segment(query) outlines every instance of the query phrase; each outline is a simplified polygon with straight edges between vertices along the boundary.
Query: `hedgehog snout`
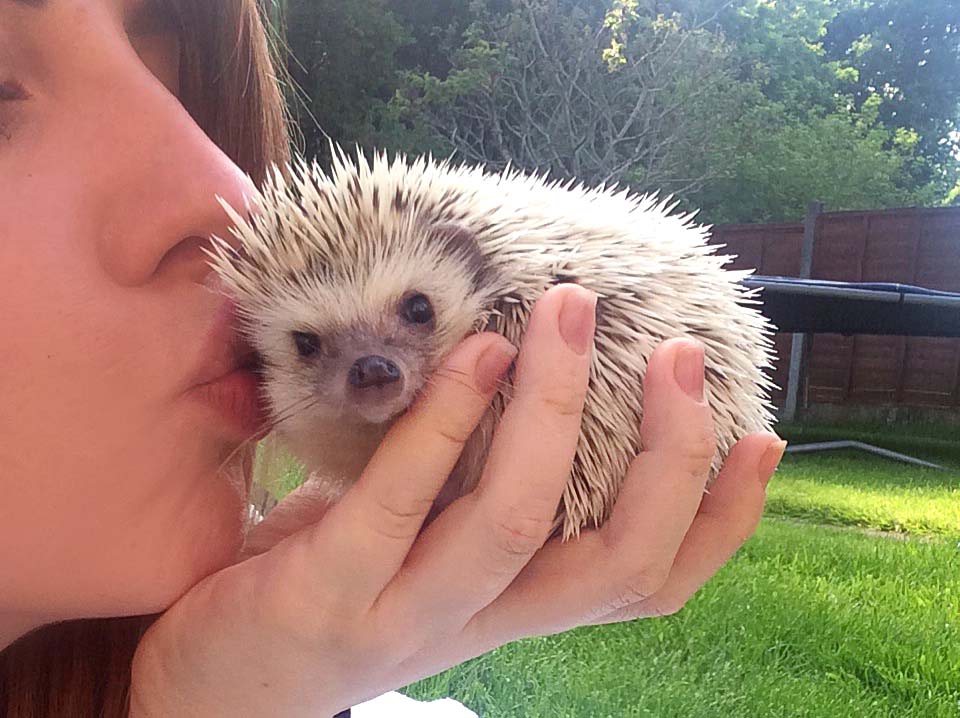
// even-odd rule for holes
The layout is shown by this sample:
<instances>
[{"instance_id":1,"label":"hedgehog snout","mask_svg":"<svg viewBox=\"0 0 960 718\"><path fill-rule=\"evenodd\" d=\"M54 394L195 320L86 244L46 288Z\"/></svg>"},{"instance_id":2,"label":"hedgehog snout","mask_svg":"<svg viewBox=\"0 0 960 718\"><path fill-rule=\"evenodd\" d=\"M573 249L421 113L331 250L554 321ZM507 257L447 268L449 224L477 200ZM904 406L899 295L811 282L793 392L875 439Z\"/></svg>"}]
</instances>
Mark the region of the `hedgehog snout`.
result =
<instances>
[{"instance_id":1,"label":"hedgehog snout","mask_svg":"<svg viewBox=\"0 0 960 718\"><path fill-rule=\"evenodd\" d=\"M403 380L402 374L396 363L382 356L372 355L355 360L348 373L348 381L355 389L386 388Z\"/></svg>"},{"instance_id":2,"label":"hedgehog snout","mask_svg":"<svg viewBox=\"0 0 960 718\"><path fill-rule=\"evenodd\" d=\"M389 421L407 408L416 389L409 374L410 368L402 357L392 352L385 346L367 346L348 358L339 375L343 387L344 395L351 412L368 423L379 424Z\"/></svg>"}]
</instances>

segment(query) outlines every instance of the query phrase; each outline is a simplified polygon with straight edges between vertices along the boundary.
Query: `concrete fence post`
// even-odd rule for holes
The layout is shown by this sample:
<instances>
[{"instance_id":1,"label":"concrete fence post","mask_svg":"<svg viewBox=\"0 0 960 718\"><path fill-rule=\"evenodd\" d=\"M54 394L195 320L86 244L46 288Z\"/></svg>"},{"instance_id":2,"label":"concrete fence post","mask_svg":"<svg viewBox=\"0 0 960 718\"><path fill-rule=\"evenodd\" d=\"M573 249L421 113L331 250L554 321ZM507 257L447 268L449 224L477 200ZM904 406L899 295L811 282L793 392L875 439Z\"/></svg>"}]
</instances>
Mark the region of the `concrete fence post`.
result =
<instances>
[{"instance_id":1,"label":"concrete fence post","mask_svg":"<svg viewBox=\"0 0 960 718\"><path fill-rule=\"evenodd\" d=\"M790 357L784 409L781 418L785 421L793 421L797 418L800 391L804 376L804 363L806 348L809 342L808 335L800 333L792 334ZM809 279L812 275L812 267L816 236L817 217L824 212L824 203L815 201L808 204L804 222L804 231L801 249L800 268L799 277Z\"/></svg>"}]
</instances>

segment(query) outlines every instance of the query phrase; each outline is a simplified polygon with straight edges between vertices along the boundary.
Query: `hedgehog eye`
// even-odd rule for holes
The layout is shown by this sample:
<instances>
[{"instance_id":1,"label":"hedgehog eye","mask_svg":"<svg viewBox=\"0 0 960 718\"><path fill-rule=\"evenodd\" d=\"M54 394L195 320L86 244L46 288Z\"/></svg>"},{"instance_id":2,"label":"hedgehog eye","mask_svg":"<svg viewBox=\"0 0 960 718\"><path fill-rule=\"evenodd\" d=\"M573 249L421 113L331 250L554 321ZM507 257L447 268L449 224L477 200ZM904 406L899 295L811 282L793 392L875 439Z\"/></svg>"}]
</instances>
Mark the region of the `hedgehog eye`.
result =
<instances>
[{"instance_id":1,"label":"hedgehog eye","mask_svg":"<svg viewBox=\"0 0 960 718\"><path fill-rule=\"evenodd\" d=\"M320 339L317 334L305 332L295 331L293 334L294 341L298 352L301 357L307 358L317 353L320 348Z\"/></svg>"},{"instance_id":2,"label":"hedgehog eye","mask_svg":"<svg viewBox=\"0 0 960 718\"><path fill-rule=\"evenodd\" d=\"M414 294L403 301L400 310L400 314L405 321L415 324L428 324L434 317L434 312L430 301L424 294Z\"/></svg>"}]
</instances>

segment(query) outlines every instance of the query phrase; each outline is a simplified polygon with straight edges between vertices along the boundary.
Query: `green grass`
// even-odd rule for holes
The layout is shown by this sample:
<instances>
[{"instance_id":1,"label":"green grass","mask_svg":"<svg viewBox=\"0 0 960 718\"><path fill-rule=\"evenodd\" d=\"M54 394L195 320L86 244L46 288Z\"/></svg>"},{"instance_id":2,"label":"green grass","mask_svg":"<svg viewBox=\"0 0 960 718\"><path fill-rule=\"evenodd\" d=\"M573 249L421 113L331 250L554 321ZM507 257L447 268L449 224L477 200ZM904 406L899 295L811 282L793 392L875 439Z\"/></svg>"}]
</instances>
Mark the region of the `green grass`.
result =
<instances>
[{"instance_id":1,"label":"green grass","mask_svg":"<svg viewBox=\"0 0 960 718\"><path fill-rule=\"evenodd\" d=\"M407 692L422 699L454 696L486 718L629 718L642 716L696 718L772 716L806 718L859 716L909 718L957 718L960 698L960 555L954 542L938 539L927 541L892 541L855 532L766 519L754 539L677 615L669 618L582 629L564 635L516 643L411 687Z\"/></svg>"},{"instance_id":2,"label":"green grass","mask_svg":"<svg viewBox=\"0 0 960 718\"><path fill-rule=\"evenodd\" d=\"M844 438L856 439L943 463L950 471L923 469L852 451L787 456L770 487L766 516L758 532L735 557L676 617L577 630L563 635L519 642L410 687L408 693L423 699L454 696L486 718L631 718L640 716L689 718L822 717L958 718L960 710L960 446L951 427L930 431L924 426L890 429L866 426L781 426L781 434L796 443ZM874 531L900 531L899 541Z\"/></svg>"},{"instance_id":3,"label":"green grass","mask_svg":"<svg viewBox=\"0 0 960 718\"><path fill-rule=\"evenodd\" d=\"M270 490L276 497L281 498L293 490L302 485L306 478L305 470L302 464L272 439L267 439L258 446L254 468L254 475L256 480Z\"/></svg>"},{"instance_id":4,"label":"green grass","mask_svg":"<svg viewBox=\"0 0 960 718\"><path fill-rule=\"evenodd\" d=\"M960 537L960 470L942 471L907 465L860 452L840 451L801 455L787 455L769 487L767 509L769 514L803 519L820 523L856 526L879 530Z\"/></svg>"},{"instance_id":5,"label":"green grass","mask_svg":"<svg viewBox=\"0 0 960 718\"><path fill-rule=\"evenodd\" d=\"M405 692L422 699L454 696L485 718L767 718L847 718L959 718L960 709L960 430L951 427L846 425L784 426L777 430L795 444L848 437L944 464L949 471L923 469L852 451L787 456L769 488L766 516L757 534L679 614L669 618L582 629L562 635L518 642L408 688ZM300 482L298 468L282 455L272 469L280 494Z\"/></svg>"},{"instance_id":6,"label":"green grass","mask_svg":"<svg viewBox=\"0 0 960 718\"><path fill-rule=\"evenodd\" d=\"M893 426L860 422L846 422L842 424L813 423L795 424L782 423L776 427L782 437L796 444L846 439L864 442L960 470L960 427L946 424L916 423L906 423Z\"/></svg>"}]
</instances>

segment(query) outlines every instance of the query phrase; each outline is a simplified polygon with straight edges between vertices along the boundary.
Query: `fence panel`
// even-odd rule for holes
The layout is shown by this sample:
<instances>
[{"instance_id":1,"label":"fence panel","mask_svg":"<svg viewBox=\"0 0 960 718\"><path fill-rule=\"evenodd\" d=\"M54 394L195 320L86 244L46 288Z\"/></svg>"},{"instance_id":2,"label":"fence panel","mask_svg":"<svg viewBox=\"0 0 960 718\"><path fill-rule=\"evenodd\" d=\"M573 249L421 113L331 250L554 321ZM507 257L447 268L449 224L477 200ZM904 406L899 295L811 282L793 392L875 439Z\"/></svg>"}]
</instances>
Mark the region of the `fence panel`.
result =
<instances>
[{"instance_id":1,"label":"fence panel","mask_svg":"<svg viewBox=\"0 0 960 718\"><path fill-rule=\"evenodd\" d=\"M824 213L817 218L812 277L838 281L902 282L940 290L960 292L960 208ZM960 339L944 338L816 335L808 350L803 399L809 403L927 407L944 409L960 407ZM726 245L726 253L738 255L733 268L756 268L759 274L774 276L798 276L803 225L799 224L723 225L714 228L711 241ZM779 359L773 381L785 388L790 345L789 336L776 335L776 345ZM773 398L779 406L785 397L781 390Z\"/></svg>"}]
</instances>

